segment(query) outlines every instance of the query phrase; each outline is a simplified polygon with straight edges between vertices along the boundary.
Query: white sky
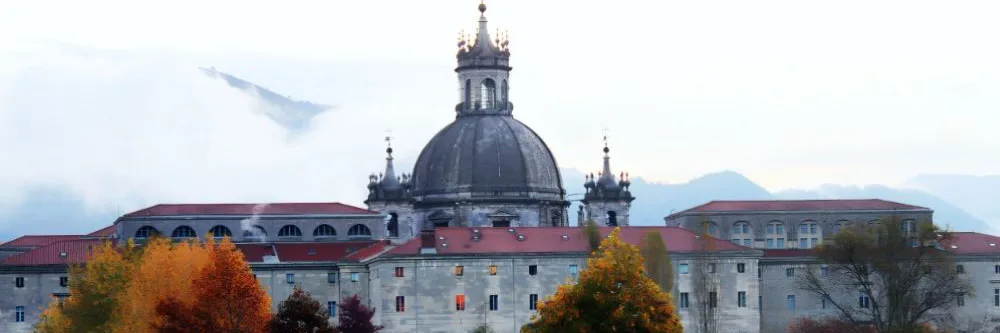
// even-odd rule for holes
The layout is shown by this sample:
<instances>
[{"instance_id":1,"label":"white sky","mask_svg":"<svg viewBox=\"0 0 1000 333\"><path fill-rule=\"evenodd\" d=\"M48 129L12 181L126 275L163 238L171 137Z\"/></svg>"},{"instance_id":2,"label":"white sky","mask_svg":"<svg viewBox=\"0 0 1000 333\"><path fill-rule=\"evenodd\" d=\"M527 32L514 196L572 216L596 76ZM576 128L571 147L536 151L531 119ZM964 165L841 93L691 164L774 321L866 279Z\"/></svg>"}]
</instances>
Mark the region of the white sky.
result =
<instances>
[{"instance_id":1,"label":"white sky","mask_svg":"<svg viewBox=\"0 0 1000 333\"><path fill-rule=\"evenodd\" d=\"M339 200L359 204L368 172L380 170L383 130L393 128L401 170L409 168L423 144L452 118L458 93L453 70L457 31L475 29L477 0L416 1L32 1L4 2L0 7L0 143L0 203L16 203L23 188L39 183L66 183L98 207L128 201ZM654 181L680 182L714 171L734 169L771 190L814 187L823 183L895 185L918 173L1000 174L1000 19L1000 1L641 1L589 2L506 0L487 2L491 28L510 29L513 71L510 89L516 117L538 131L555 153L561 166L591 171L600 168L600 129L610 127L614 167ZM194 66L211 66L300 99L337 105L337 109L316 119L312 132L291 139L253 109L245 97L194 72Z\"/></svg>"}]
</instances>

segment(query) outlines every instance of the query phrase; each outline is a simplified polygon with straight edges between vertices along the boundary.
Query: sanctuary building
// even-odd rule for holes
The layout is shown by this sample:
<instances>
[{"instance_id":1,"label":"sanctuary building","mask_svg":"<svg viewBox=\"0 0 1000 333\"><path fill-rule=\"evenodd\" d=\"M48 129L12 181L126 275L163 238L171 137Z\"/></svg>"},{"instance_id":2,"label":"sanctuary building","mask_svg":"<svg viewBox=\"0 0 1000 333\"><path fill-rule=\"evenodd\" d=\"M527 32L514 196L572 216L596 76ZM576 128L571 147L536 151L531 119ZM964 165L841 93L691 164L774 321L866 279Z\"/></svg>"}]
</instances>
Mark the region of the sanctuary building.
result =
<instances>
[{"instance_id":1,"label":"sanctuary building","mask_svg":"<svg viewBox=\"0 0 1000 333\"><path fill-rule=\"evenodd\" d=\"M479 29L475 35L458 41L456 74L459 91L454 120L429 140L410 172L397 173L391 146L386 149L386 169L368 178L365 208L338 203L199 204L161 204L125 214L105 228L86 235L27 235L0 245L0 332L29 332L48 302L68 295L68 265L83 264L93 248L106 241L145 240L158 234L179 240L199 237L232 238L276 306L298 286L308 291L335 315L337 301L355 294L377 311L374 320L388 332L467 332L484 323L497 332L515 332L532 318L538 303L554 293L559 284L573 281L586 266L589 245L580 228L570 226L566 193L555 157L539 135L512 115L510 50L505 35L489 35L484 3L479 5ZM814 261L808 251L850 225L875 223L891 215L912 223L933 220L931 209L881 200L715 201L667 216L662 226L631 226L630 211L633 200L628 175L611 169L609 148L605 143L602 172L587 177L576 221L596 220L604 236L620 225L622 240L636 245L649 232L659 233L667 246L677 275L670 294L688 332L698 325L703 302L709 302L717 332L780 333L796 318L836 314L825 303L794 287L795 271ZM958 233L954 241L941 249L954 253L963 272L975 281L978 294L963 301L955 318L955 327L993 329L1000 320L1000 237L974 233ZM709 247L714 260L705 275L695 271ZM698 288L703 281L712 281L712 288Z\"/></svg>"}]
</instances>

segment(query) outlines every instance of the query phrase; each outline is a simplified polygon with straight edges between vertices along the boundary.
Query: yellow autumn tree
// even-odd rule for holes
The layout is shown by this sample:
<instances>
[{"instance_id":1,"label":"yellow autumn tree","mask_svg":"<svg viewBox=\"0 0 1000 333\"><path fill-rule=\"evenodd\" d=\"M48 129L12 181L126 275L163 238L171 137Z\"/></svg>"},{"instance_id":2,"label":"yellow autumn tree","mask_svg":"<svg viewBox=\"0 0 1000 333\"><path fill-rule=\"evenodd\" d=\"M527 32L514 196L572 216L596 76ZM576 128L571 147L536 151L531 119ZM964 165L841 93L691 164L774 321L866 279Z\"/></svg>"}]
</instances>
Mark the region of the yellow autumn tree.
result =
<instances>
[{"instance_id":1,"label":"yellow autumn tree","mask_svg":"<svg viewBox=\"0 0 1000 333\"><path fill-rule=\"evenodd\" d=\"M556 333L569 332L592 333L618 332L639 333L679 333L684 330L667 293L663 292L657 283L644 274L643 260L638 247L623 242L619 237L620 228L616 228L611 234L601 242L599 250L588 260L586 269L580 272L578 282L560 285L555 293L538 306L538 310L531 322L520 329L524 333Z\"/></svg>"},{"instance_id":2,"label":"yellow autumn tree","mask_svg":"<svg viewBox=\"0 0 1000 333\"><path fill-rule=\"evenodd\" d=\"M142 261L137 262L131 279L120 297L116 317L121 318L121 324L112 328L114 333L141 333L156 332L152 327L163 323L163 318L156 311L155 307L159 301L172 297L184 305L191 305L196 301L192 286L195 279L206 265L213 243L211 238L207 238L204 244L194 239L175 243L166 238L155 238L143 245Z\"/></svg>"},{"instance_id":3,"label":"yellow autumn tree","mask_svg":"<svg viewBox=\"0 0 1000 333\"><path fill-rule=\"evenodd\" d=\"M70 332L71 324L68 318L62 313L62 305L55 298L42 313L39 318L39 322L35 326L34 332L55 333L59 333Z\"/></svg>"}]
</instances>

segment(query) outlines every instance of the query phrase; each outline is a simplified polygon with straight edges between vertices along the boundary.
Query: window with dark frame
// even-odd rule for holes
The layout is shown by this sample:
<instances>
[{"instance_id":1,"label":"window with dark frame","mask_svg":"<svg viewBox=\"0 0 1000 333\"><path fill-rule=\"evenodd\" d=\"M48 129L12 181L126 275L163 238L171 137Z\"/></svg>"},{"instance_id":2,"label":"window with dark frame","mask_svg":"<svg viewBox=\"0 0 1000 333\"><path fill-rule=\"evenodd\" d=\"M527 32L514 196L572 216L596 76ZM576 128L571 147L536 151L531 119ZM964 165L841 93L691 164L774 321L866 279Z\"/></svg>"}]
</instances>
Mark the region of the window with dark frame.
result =
<instances>
[{"instance_id":1,"label":"window with dark frame","mask_svg":"<svg viewBox=\"0 0 1000 333\"><path fill-rule=\"evenodd\" d=\"M338 279L337 275L339 275L335 272L329 272L327 275L327 282L330 284L334 284L336 283Z\"/></svg>"},{"instance_id":2,"label":"window with dark frame","mask_svg":"<svg viewBox=\"0 0 1000 333\"><path fill-rule=\"evenodd\" d=\"M743 308L747 307L746 302L746 298L747 296L745 291L739 291L738 294L738 302L737 306L741 308Z\"/></svg>"},{"instance_id":3,"label":"window with dark frame","mask_svg":"<svg viewBox=\"0 0 1000 333\"><path fill-rule=\"evenodd\" d=\"M395 301L395 306L396 312L405 312L405 297L403 296L396 296Z\"/></svg>"},{"instance_id":4,"label":"window with dark frame","mask_svg":"<svg viewBox=\"0 0 1000 333\"><path fill-rule=\"evenodd\" d=\"M23 306L16 306L15 309L15 322L24 322L25 320L25 307Z\"/></svg>"},{"instance_id":5,"label":"window with dark frame","mask_svg":"<svg viewBox=\"0 0 1000 333\"><path fill-rule=\"evenodd\" d=\"M689 306L689 293L685 292L681 292L680 294L679 305L680 308L688 308Z\"/></svg>"},{"instance_id":6,"label":"window with dark frame","mask_svg":"<svg viewBox=\"0 0 1000 333\"><path fill-rule=\"evenodd\" d=\"M295 274L291 273L287 273L289 274L286 274L286 283L289 284L294 284L295 282Z\"/></svg>"},{"instance_id":7,"label":"window with dark frame","mask_svg":"<svg viewBox=\"0 0 1000 333\"><path fill-rule=\"evenodd\" d=\"M529 297L529 310L537 310L538 296L537 294L530 294Z\"/></svg>"},{"instance_id":8,"label":"window with dark frame","mask_svg":"<svg viewBox=\"0 0 1000 333\"><path fill-rule=\"evenodd\" d=\"M15 277L15 287L18 288L24 288L25 284L25 282L24 277Z\"/></svg>"},{"instance_id":9,"label":"window with dark frame","mask_svg":"<svg viewBox=\"0 0 1000 333\"><path fill-rule=\"evenodd\" d=\"M794 277L794 268L787 268L786 271L786 277Z\"/></svg>"},{"instance_id":10,"label":"window with dark frame","mask_svg":"<svg viewBox=\"0 0 1000 333\"><path fill-rule=\"evenodd\" d=\"M956 265L956 272L957 274L961 274L965 273L964 266L960 264L958 265Z\"/></svg>"},{"instance_id":11,"label":"window with dark frame","mask_svg":"<svg viewBox=\"0 0 1000 333\"><path fill-rule=\"evenodd\" d=\"M709 306L710 308L714 308L718 307L718 301L717 292L709 292Z\"/></svg>"},{"instance_id":12,"label":"window with dark frame","mask_svg":"<svg viewBox=\"0 0 1000 333\"><path fill-rule=\"evenodd\" d=\"M455 275L458 276L463 276L464 274L464 266L458 265L460 266L455 266Z\"/></svg>"},{"instance_id":13,"label":"window with dark frame","mask_svg":"<svg viewBox=\"0 0 1000 333\"><path fill-rule=\"evenodd\" d=\"M337 316L337 302L335 301L329 301L327 302L328 316L332 318L333 318Z\"/></svg>"},{"instance_id":14,"label":"window with dark frame","mask_svg":"<svg viewBox=\"0 0 1000 333\"><path fill-rule=\"evenodd\" d=\"M737 272L740 273L745 273L745 263L737 263Z\"/></svg>"},{"instance_id":15,"label":"window with dark frame","mask_svg":"<svg viewBox=\"0 0 1000 333\"><path fill-rule=\"evenodd\" d=\"M394 270L394 276L397 277L404 277L404 268L402 267L395 267Z\"/></svg>"},{"instance_id":16,"label":"window with dark frame","mask_svg":"<svg viewBox=\"0 0 1000 333\"><path fill-rule=\"evenodd\" d=\"M489 295L489 305L490 311L497 311L498 309L498 295L494 294L493 295Z\"/></svg>"},{"instance_id":17,"label":"window with dark frame","mask_svg":"<svg viewBox=\"0 0 1000 333\"><path fill-rule=\"evenodd\" d=\"M493 276L497 275L498 269L496 265L490 265L489 268L489 275Z\"/></svg>"},{"instance_id":18,"label":"window with dark frame","mask_svg":"<svg viewBox=\"0 0 1000 333\"><path fill-rule=\"evenodd\" d=\"M533 276L536 275L537 275L537 265L531 265L528 267L529 275Z\"/></svg>"},{"instance_id":19,"label":"window with dark frame","mask_svg":"<svg viewBox=\"0 0 1000 333\"><path fill-rule=\"evenodd\" d=\"M465 295L463 294L459 294L455 296L456 311L464 311L466 303L465 302Z\"/></svg>"},{"instance_id":20,"label":"window with dark frame","mask_svg":"<svg viewBox=\"0 0 1000 333\"><path fill-rule=\"evenodd\" d=\"M68 277L64 276L63 276L59 278L59 281L60 287L68 287Z\"/></svg>"}]
</instances>

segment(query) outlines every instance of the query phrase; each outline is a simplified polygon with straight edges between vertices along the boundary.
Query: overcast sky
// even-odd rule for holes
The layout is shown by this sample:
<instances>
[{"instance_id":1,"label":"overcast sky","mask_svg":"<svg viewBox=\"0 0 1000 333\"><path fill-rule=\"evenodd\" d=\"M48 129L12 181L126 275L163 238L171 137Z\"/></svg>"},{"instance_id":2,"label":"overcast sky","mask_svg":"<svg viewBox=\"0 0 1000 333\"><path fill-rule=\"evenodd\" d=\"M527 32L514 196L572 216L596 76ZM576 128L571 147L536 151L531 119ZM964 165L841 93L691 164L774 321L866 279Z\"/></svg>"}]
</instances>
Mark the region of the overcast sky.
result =
<instances>
[{"instance_id":1,"label":"overcast sky","mask_svg":"<svg viewBox=\"0 0 1000 333\"><path fill-rule=\"evenodd\" d=\"M66 185L96 209L151 202L287 201L337 200L360 205L368 172L381 170L384 131L393 129L401 169L408 169L425 142L453 118L458 86L454 73L457 32L476 28L476 0L419 1L34 1L4 2L0 20L0 208L18 205L26 188L40 184ZM511 100L517 105L514 115L542 135L562 166L595 172L600 166L602 128L609 127L614 167L649 180L676 183L719 170L737 170L770 190L814 187L824 183L896 185L919 173L1000 174L1000 21L997 1L637 1L591 2L506 0L487 2L490 28L509 30L512 54ZM196 66L210 66L299 99L338 106L315 119L310 131L293 136L259 113L252 99L196 72Z\"/></svg>"}]
</instances>

